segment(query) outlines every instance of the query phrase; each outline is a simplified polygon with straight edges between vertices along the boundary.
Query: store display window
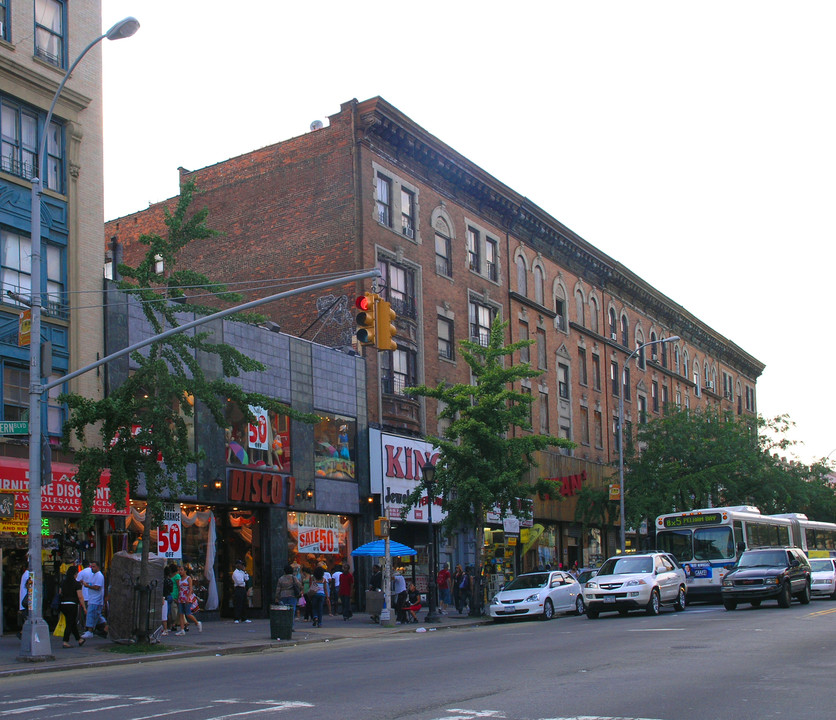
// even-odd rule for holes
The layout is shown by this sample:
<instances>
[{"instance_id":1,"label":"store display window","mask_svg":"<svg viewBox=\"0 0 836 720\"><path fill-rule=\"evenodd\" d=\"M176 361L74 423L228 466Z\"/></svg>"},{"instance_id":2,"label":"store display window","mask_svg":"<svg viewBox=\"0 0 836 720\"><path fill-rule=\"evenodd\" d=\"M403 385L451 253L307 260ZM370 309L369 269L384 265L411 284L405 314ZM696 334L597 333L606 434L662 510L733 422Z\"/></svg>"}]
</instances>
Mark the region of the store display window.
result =
<instances>
[{"instance_id":1,"label":"store display window","mask_svg":"<svg viewBox=\"0 0 836 720\"><path fill-rule=\"evenodd\" d=\"M314 426L315 442L314 446L315 460L315 471L317 476L345 480L355 480L355 458L356 420L338 415L321 416L320 422Z\"/></svg>"},{"instance_id":2,"label":"store display window","mask_svg":"<svg viewBox=\"0 0 836 720\"><path fill-rule=\"evenodd\" d=\"M231 579L236 564L239 560L244 563L245 569L252 582L252 587L248 588L247 593L248 608L262 608L265 602L269 600L269 590L264 588L262 572L261 527L260 514L256 511L250 511L234 509L229 512L229 523L231 531L225 539L226 549L226 577ZM230 605L232 601L231 587L229 593Z\"/></svg>"},{"instance_id":3,"label":"store display window","mask_svg":"<svg viewBox=\"0 0 836 720\"><path fill-rule=\"evenodd\" d=\"M323 563L328 570L341 566L344 561L353 567L353 562L350 554L353 547L352 523L350 517L318 513L292 512L288 514L288 558L302 568L311 571L319 564Z\"/></svg>"},{"instance_id":4,"label":"store display window","mask_svg":"<svg viewBox=\"0 0 836 720\"><path fill-rule=\"evenodd\" d=\"M255 423L250 423L237 403L231 401L226 404L225 415L228 426L226 430L226 465L269 469L286 473L291 473L290 422L288 417L260 407L250 406L250 410L255 417Z\"/></svg>"},{"instance_id":5,"label":"store display window","mask_svg":"<svg viewBox=\"0 0 836 720\"><path fill-rule=\"evenodd\" d=\"M216 540L216 520L211 509L202 506L188 505L179 505L180 513L179 517L180 557L170 557L170 562L184 566L192 576L196 595L201 610L216 610L219 604L215 568ZM130 514L126 520L126 533L123 537L122 547L113 547L114 552L122 550L141 554L146 513L146 504L141 501L131 501ZM155 527L150 530L151 546L149 552L164 555L159 548L160 535L159 528Z\"/></svg>"}]
</instances>

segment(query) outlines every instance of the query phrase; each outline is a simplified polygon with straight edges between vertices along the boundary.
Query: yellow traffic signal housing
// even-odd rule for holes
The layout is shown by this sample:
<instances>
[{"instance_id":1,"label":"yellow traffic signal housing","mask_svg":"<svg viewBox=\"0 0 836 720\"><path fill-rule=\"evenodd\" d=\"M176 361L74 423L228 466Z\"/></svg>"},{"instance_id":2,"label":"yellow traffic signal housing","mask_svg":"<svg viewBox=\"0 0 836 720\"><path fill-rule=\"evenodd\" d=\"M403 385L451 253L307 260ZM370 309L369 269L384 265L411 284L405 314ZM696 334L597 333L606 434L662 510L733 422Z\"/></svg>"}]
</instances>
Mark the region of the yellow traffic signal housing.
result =
<instances>
[{"instance_id":1,"label":"yellow traffic signal housing","mask_svg":"<svg viewBox=\"0 0 836 720\"><path fill-rule=\"evenodd\" d=\"M380 517L374 520L374 535L378 537L388 537L390 533L390 522L388 518L384 517Z\"/></svg>"},{"instance_id":2,"label":"yellow traffic signal housing","mask_svg":"<svg viewBox=\"0 0 836 720\"><path fill-rule=\"evenodd\" d=\"M365 345L375 343L376 319L377 306L380 299L376 293L367 291L356 299L355 305L361 312L357 313L356 320L357 330L356 335L358 342Z\"/></svg>"},{"instance_id":3,"label":"yellow traffic signal housing","mask_svg":"<svg viewBox=\"0 0 836 720\"><path fill-rule=\"evenodd\" d=\"M388 301L380 300L377 307L376 314L375 346L379 350L397 350L397 344L393 338L397 331L396 323L397 317L396 313L391 309L391 305Z\"/></svg>"}]
</instances>

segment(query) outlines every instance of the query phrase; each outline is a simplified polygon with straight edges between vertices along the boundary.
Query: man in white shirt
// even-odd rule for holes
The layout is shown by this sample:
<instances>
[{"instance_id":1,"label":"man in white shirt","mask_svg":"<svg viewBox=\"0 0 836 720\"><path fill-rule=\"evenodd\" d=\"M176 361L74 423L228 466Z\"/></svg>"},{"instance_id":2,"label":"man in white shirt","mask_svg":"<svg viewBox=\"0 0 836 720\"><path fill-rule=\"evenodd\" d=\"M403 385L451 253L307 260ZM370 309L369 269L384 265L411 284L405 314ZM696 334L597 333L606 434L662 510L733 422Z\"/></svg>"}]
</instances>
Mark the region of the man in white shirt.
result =
<instances>
[{"instance_id":1,"label":"man in white shirt","mask_svg":"<svg viewBox=\"0 0 836 720\"><path fill-rule=\"evenodd\" d=\"M93 560L76 578L82 583L82 592L87 604L86 631L81 637L88 639L94 637L93 632L100 621L105 592L104 586L105 582L104 577L99 568L98 562Z\"/></svg>"},{"instance_id":2,"label":"man in white shirt","mask_svg":"<svg viewBox=\"0 0 836 720\"><path fill-rule=\"evenodd\" d=\"M396 624L400 624L406 621L406 617L405 604L408 596L406 584L403 574L403 568L397 568L393 580L393 594L395 598L394 606L396 611Z\"/></svg>"},{"instance_id":3,"label":"man in white shirt","mask_svg":"<svg viewBox=\"0 0 836 720\"><path fill-rule=\"evenodd\" d=\"M235 624L244 623L251 623L250 619L246 618L247 598L247 583L250 579L249 575L245 570L245 566L244 562L240 560L236 562L236 569L232 572L233 592L233 598L234 620Z\"/></svg>"},{"instance_id":4,"label":"man in white shirt","mask_svg":"<svg viewBox=\"0 0 836 720\"><path fill-rule=\"evenodd\" d=\"M323 579L325 583L326 590L326 603L328 611L329 616L332 616L333 614L331 599L331 594L334 583L332 574L328 572L326 567L323 567L324 571Z\"/></svg>"},{"instance_id":5,"label":"man in white shirt","mask_svg":"<svg viewBox=\"0 0 836 720\"><path fill-rule=\"evenodd\" d=\"M330 601L332 610L328 613L333 615L333 608L336 608L338 604L338 592L340 577L342 573L339 565L337 565L333 573L331 573L332 581L330 587Z\"/></svg>"}]
</instances>

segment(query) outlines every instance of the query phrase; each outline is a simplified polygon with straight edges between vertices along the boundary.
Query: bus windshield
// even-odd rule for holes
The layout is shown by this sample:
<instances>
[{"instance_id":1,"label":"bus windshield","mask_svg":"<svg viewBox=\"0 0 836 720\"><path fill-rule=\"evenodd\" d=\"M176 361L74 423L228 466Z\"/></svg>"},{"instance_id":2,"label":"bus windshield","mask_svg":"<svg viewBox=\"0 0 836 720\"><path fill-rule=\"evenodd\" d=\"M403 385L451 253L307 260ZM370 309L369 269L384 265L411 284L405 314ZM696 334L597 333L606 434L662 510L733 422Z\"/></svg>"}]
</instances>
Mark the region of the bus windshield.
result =
<instances>
[{"instance_id":1,"label":"bus windshield","mask_svg":"<svg viewBox=\"0 0 836 720\"><path fill-rule=\"evenodd\" d=\"M699 561L729 559L734 559L736 556L732 531L731 527L698 528L694 532L694 559Z\"/></svg>"},{"instance_id":2,"label":"bus windshield","mask_svg":"<svg viewBox=\"0 0 836 720\"><path fill-rule=\"evenodd\" d=\"M659 532L656 537L656 546L659 551L669 553L675 557L679 562L686 562L693 559L692 536L691 530L684 529L682 530L671 530Z\"/></svg>"}]
</instances>

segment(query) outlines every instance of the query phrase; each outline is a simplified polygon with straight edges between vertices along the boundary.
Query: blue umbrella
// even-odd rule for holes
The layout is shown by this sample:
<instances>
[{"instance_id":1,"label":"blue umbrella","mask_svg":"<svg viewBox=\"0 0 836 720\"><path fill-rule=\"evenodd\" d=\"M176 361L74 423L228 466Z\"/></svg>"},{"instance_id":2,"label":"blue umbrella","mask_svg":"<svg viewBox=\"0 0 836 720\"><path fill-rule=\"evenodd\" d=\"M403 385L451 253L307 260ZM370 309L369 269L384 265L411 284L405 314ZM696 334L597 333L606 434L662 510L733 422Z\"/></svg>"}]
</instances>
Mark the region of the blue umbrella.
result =
<instances>
[{"instance_id":1,"label":"blue umbrella","mask_svg":"<svg viewBox=\"0 0 836 720\"><path fill-rule=\"evenodd\" d=\"M360 546L351 552L352 556L385 557L385 539L379 539ZM390 540L390 556L410 556L417 555L417 551L409 546Z\"/></svg>"}]
</instances>

